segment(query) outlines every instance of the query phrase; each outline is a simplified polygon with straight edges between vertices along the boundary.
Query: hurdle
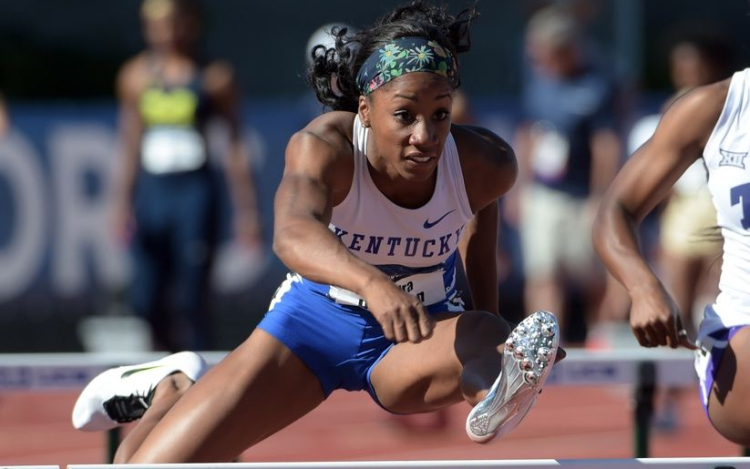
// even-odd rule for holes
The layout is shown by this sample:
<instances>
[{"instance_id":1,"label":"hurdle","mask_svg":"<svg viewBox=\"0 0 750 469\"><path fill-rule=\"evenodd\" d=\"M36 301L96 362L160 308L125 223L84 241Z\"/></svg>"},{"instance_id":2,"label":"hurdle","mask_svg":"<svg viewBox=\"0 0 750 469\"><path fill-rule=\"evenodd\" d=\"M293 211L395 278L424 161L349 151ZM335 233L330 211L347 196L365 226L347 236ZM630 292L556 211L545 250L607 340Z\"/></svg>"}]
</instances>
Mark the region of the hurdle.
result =
<instances>
[{"instance_id":1,"label":"hurdle","mask_svg":"<svg viewBox=\"0 0 750 469\"><path fill-rule=\"evenodd\" d=\"M0 465L0 469L60 469L60 467L55 465L20 465L12 466L4 465Z\"/></svg>"},{"instance_id":2,"label":"hurdle","mask_svg":"<svg viewBox=\"0 0 750 469\"><path fill-rule=\"evenodd\" d=\"M530 460L503 460L419 461L385 461L371 462L365 461L343 462L273 463L222 463L176 464L162 464L148 465L144 464L110 465L68 465L66 469L438 469L442 468L459 469L507 468L542 469L557 467L593 469L638 469L642 467L651 467L663 469L750 469L750 458L642 458L638 459L556 460L549 459Z\"/></svg>"},{"instance_id":3,"label":"hurdle","mask_svg":"<svg viewBox=\"0 0 750 469\"><path fill-rule=\"evenodd\" d=\"M603 351L569 350L566 359L555 365L547 381L546 386L625 385L632 386L635 405L632 413L634 434L633 443L633 452L635 458L647 458L649 454L650 425L654 410L654 394L659 387L687 387L698 386L693 366L693 354L686 350L634 348ZM80 390L99 373L114 366L127 365L151 361L164 357L163 353L114 353L96 354L84 353L46 354L12 354L0 355L0 392L12 390L36 391ZM119 428L107 433L107 460L111 462L120 440ZM218 363L228 352L205 352L201 354L211 366Z\"/></svg>"}]
</instances>

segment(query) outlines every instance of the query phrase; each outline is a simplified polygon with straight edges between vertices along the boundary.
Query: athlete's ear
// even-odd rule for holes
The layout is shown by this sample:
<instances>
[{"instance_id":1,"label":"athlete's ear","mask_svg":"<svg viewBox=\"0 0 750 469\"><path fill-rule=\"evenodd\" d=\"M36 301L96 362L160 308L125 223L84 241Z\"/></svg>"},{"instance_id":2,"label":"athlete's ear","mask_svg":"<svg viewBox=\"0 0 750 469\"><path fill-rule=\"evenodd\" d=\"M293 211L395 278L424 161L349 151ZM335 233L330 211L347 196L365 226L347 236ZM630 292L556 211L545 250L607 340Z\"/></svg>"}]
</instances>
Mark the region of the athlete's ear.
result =
<instances>
[{"instance_id":1,"label":"athlete's ear","mask_svg":"<svg viewBox=\"0 0 750 469\"><path fill-rule=\"evenodd\" d=\"M358 104L358 114L361 122L364 127L369 128L370 126L370 121L371 103L369 98L360 94Z\"/></svg>"}]
</instances>

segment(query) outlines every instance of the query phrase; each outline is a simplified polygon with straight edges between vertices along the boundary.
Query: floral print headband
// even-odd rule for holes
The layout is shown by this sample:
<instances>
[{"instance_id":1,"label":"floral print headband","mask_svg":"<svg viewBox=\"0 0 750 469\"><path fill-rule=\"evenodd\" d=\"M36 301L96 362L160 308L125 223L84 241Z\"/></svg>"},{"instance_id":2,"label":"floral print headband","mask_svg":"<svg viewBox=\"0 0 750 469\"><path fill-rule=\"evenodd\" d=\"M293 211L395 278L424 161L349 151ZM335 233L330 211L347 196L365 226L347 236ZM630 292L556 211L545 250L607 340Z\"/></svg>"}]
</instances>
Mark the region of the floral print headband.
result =
<instances>
[{"instance_id":1,"label":"floral print headband","mask_svg":"<svg viewBox=\"0 0 750 469\"><path fill-rule=\"evenodd\" d=\"M454 87L458 87L457 63L449 50L441 46L435 41L420 37L402 37L391 41L369 56L360 69L356 79L358 91L363 95L367 96L379 87L404 74L414 72L431 72L448 78Z\"/></svg>"}]
</instances>

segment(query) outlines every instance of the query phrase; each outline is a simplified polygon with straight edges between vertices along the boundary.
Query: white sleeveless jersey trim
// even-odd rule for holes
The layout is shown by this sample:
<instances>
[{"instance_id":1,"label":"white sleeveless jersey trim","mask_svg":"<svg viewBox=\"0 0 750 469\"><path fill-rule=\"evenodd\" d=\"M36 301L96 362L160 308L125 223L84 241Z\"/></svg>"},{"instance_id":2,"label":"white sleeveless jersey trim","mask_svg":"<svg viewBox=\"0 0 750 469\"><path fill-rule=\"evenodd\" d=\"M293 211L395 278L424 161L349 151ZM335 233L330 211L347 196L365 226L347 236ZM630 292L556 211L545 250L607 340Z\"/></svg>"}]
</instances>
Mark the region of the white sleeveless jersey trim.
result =
<instances>
[{"instance_id":1,"label":"white sleeveless jersey trim","mask_svg":"<svg viewBox=\"0 0 750 469\"><path fill-rule=\"evenodd\" d=\"M703 156L708 172L708 185L717 213L717 224L720 228L724 241L722 270L719 284L720 292L713 307L716 314L706 315L701 328L700 337L719 329L750 323L750 160L746 157L750 151L750 68L733 74L722 112L705 147Z\"/></svg>"},{"instance_id":2,"label":"white sleeveless jersey trim","mask_svg":"<svg viewBox=\"0 0 750 469\"><path fill-rule=\"evenodd\" d=\"M461 233L473 216L468 199L456 145L450 133L437 166L437 180L432 198L423 206L415 209L400 207L389 200L375 185L369 173L366 154L369 129L362 126L359 118L355 117L353 128L354 172L349 192L343 201L333 208L330 228L353 254L373 265L393 265L419 269L444 264L456 250Z\"/></svg>"}]
</instances>

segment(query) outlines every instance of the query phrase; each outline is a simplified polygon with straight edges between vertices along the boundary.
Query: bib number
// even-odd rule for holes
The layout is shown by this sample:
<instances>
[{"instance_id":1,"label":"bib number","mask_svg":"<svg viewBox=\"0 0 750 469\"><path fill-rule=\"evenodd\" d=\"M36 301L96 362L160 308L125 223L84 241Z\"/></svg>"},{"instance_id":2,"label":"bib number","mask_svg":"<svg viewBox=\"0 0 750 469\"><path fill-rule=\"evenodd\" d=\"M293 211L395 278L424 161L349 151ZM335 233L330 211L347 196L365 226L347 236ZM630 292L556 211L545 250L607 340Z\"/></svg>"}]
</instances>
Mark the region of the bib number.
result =
<instances>
[{"instance_id":1,"label":"bib number","mask_svg":"<svg viewBox=\"0 0 750 469\"><path fill-rule=\"evenodd\" d=\"M443 270L433 272L416 274L405 277L394 282L398 286L405 292L414 296L420 300L424 305L431 305L447 300L446 291L443 280ZM355 293L345 289L334 286L330 286L328 296L338 303L341 304L366 308L366 303L364 299Z\"/></svg>"},{"instance_id":2,"label":"bib number","mask_svg":"<svg viewBox=\"0 0 750 469\"><path fill-rule=\"evenodd\" d=\"M402 289L402 290L418 298L423 304L428 305L434 304L446 300L446 296L445 287L443 279L443 270L433 272L416 274L405 277L394 282Z\"/></svg>"}]
</instances>

